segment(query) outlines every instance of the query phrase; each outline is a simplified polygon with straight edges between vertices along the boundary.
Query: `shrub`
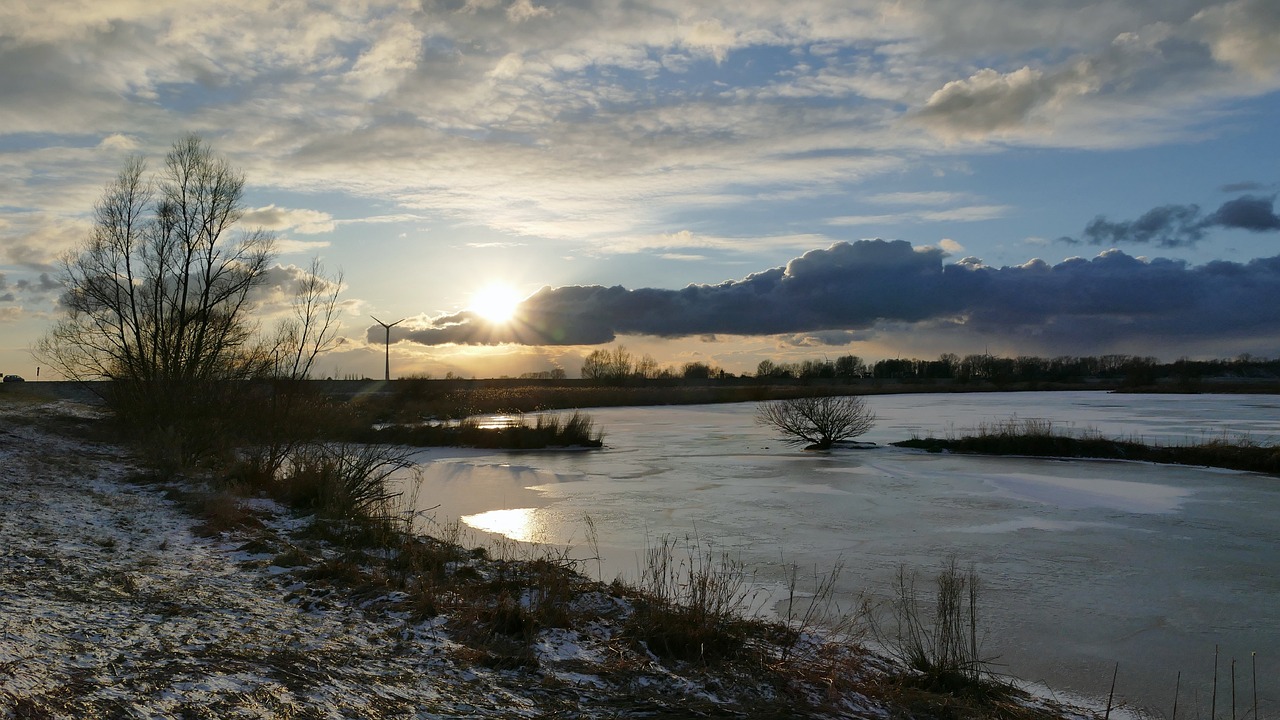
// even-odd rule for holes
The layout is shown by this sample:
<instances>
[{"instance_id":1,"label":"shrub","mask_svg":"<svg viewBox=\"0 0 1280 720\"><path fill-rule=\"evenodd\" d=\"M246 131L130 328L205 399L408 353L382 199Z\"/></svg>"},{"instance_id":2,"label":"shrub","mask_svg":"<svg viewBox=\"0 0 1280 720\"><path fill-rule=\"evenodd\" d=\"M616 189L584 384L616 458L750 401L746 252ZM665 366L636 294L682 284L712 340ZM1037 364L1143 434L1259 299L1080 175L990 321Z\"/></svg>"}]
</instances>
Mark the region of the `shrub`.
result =
<instances>
[{"instance_id":1,"label":"shrub","mask_svg":"<svg viewBox=\"0 0 1280 720\"><path fill-rule=\"evenodd\" d=\"M866 407L863 397L855 396L820 396L794 398L763 403L757 408L756 423L774 428L781 436L783 442L796 445L807 444L807 449L825 450L831 448L835 443L864 434L874 426L875 414Z\"/></svg>"},{"instance_id":2,"label":"shrub","mask_svg":"<svg viewBox=\"0 0 1280 720\"><path fill-rule=\"evenodd\" d=\"M335 444L310 444L298 448L287 462L276 488L276 495L291 506L335 518L352 519L389 517L389 502L400 495L390 490L388 483L392 473L412 467L409 451L389 446L339 443Z\"/></svg>"}]
</instances>

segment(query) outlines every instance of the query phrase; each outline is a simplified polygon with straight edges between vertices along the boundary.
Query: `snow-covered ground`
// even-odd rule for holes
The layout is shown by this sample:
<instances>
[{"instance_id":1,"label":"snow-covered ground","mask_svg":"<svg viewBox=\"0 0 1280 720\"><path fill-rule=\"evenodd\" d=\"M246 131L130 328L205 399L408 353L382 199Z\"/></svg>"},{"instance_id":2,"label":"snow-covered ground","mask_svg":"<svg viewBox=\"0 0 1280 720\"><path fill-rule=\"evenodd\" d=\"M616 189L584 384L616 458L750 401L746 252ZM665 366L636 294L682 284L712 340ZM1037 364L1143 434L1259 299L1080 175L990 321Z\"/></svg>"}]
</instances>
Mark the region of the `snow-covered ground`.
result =
<instances>
[{"instance_id":1,"label":"snow-covered ground","mask_svg":"<svg viewBox=\"0 0 1280 720\"><path fill-rule=\"evenodd\" d=\"M42 708L64 717L328 717L417 715L423 717L492 713L507 716L537 716L545 700L476 668L464 668L449 658L450 641L430 623L409 623L404 614L372 612L338 598L326 603L308 602L304 587L284 569L268 565L269 556L237 549L242 542L194 535L194 521L165 496L164 488L128 481L134 469L115 448L49 433L27 422L84 410L61 403L9 408L0 431L0 553L0 707L7 706L11 716L44 716ZM285 533L292 522L279 510L274 529Z\"/></svg>"}]
</instances>

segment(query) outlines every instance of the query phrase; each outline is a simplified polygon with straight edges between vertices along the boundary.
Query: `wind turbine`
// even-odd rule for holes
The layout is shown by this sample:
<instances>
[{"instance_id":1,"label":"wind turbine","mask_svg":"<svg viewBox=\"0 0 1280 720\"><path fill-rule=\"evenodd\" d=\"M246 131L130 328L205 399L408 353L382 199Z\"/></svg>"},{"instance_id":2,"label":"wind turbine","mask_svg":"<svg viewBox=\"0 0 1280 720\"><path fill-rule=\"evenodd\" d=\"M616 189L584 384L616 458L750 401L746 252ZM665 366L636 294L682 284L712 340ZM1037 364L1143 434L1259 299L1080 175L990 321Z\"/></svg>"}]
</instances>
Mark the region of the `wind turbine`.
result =
<instances>
[{"instance_id":1,"label":"wind turbine","mask_svg":"<svg viewBox=\"0 0 1280 720\"><path fill-rule=\"evenodd\" d=\"M385 339L386 352L385 380L390 381L389 360L390 329L396 325L404 322L405 318L389 324L383 322L374 316L370 315L378 324L384 327L386 334L386 341Z\"/></svg>"}]
</instances>

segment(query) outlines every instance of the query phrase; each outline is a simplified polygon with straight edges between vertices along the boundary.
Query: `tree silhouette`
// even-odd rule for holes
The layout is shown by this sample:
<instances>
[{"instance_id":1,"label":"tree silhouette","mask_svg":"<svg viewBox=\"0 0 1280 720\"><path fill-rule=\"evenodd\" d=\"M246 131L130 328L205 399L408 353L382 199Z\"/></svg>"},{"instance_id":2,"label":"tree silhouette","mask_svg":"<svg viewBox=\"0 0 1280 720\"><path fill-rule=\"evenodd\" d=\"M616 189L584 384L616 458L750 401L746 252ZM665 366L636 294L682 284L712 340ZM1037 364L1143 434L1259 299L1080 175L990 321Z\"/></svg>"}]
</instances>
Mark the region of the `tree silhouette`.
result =
<instances>
[{"instance_id":1,"label":"tree silhouette","mask_svg":"<svg viewBox=\"0 0 1280 720\"><path fill-rule=\"evenodd\" d=\"M761 404L757 409L756 423L774 428L780 435L783 442L794 445L807 444L806 449L829 450L835 443L862 435L874 426L875 416L865 405L863 398L856 396L825 396L821 397L805 397L773 401Z\"/></svg>"}]
</instances>

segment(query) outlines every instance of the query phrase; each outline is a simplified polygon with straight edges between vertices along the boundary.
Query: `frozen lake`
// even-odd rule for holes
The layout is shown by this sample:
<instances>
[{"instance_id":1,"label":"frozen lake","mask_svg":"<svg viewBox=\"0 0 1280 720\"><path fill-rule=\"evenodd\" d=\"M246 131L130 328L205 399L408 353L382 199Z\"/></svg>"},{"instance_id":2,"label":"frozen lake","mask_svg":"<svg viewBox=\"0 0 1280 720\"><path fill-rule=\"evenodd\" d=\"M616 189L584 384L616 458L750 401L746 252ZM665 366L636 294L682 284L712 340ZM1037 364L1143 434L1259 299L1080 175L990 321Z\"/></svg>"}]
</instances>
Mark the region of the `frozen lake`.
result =
<instances>
[{"instance_id":1,"label":"frozen lake","mask_svg":"<svg viewBox=\"0 0 1280 720\"><path fill-rule=\"evenodd\" d=\"M1049 393L868 396L867 401L880 420L864 438L883 447L818 454L790 449L753 421L755 404L595 409L589 411L606 434L604 451L523 454L447 449L422 451L420 504L442 522L461 517L481 544L494 533L514 540L572 545L586 556L586 515L599 531L603 579L635 575L645 543L665 534L698 536L752 563L764 585L782 580L783 562L824 569L843 561L842 592L887 598L899 563L931 575L948 553L975 564L982 580L987 654L998 655L1001 669L1065 692L1104 700L1118 661L1117 696L1134 708L1170 714L1177 672L1183 672L1179 712L1208 714L1215 646L1220 647L1219 714L1230 712L1229 663L1236 658L1237 707L1243 719L1252 709L1251 653L1257 652L1258 699L1262 717L1280 711L1280 478L1227 471L1107 461L1068 461L935 455L882 446L915 434L953 434L1012 417L1052 419L1057 427L1168 443L1247 434L1262 442L1280 440L1280 396L1130 395Z\"/></svg>"}]
</instances>

